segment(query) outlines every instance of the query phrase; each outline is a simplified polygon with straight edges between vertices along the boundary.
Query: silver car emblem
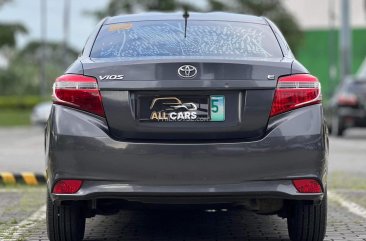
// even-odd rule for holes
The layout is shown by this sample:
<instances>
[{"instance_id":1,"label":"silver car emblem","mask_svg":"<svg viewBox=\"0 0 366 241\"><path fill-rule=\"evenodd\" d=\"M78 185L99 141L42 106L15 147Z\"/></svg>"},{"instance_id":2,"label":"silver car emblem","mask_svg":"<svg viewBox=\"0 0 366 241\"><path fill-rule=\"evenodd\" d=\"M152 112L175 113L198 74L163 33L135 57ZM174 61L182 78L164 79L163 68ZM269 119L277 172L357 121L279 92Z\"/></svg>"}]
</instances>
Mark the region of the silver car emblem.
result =
<instances>
[{"instance_id":1,"label":"silver car emblem","mask_svg":"<svg viewBox=\"0 0 366 241\"><path fill-rule=\"evenodd\" d=\"M197 68L191 65L182 65L182 66L178 68L178 75L182 78L194 78L196 76L197 72Z\"/></svg>"}]
</instances>

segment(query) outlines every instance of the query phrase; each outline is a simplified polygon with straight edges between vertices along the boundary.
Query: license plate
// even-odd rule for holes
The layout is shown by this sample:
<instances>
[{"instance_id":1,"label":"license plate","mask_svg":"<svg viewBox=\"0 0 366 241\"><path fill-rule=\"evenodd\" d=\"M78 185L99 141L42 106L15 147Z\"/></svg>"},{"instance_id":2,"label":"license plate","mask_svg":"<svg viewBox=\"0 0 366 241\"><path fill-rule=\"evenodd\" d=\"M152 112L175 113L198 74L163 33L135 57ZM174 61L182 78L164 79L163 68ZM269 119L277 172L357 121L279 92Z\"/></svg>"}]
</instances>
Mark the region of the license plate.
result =
<instances>
[{"instance_id":1,"label":"license plate","mask_svg":"<svg viewBox=\"0 0 366 241\"><path fill-rule=\"evenodd\" d=\"M138 116L140 121L150 121L154 122L161 121L175 122L180 121L196 121L207 122L205 121L219 122L225 120L225 97L220 95L201 95L199 96L139 96L138 101Z\"/></svg>"}]
</instances>

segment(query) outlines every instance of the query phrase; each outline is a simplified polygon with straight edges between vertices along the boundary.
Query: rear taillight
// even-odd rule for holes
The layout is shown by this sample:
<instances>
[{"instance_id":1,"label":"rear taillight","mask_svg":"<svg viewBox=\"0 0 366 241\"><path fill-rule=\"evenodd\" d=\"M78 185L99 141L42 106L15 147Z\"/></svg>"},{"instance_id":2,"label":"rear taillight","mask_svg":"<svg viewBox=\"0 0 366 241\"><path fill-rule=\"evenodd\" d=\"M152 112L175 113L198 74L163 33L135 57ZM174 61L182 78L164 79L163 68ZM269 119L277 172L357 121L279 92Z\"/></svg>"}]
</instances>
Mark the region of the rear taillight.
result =
<instances>
[{"instance_id":1,"label":"rear taillight","mask_svg":"<svg viewBox=\"0 0 366 241\"><path fill-rule=\"evenodd\" d=\"M59 194L73 194L79 191L83 182L80 180L67 179L69 180L60 180L54 185L52 193Z\"/></svg>"},{"instance_id":2,"label":"rear taillight","mask_svg":"<svg viewBox=\"0 0 366 241\"><path fill-rule=\"evenodd\" d=\"M69 74L59 76L56 80L53 87L53 97L54 103L68 106L92 113L104 117L105 115L104 108L103 108L101 95L98 86L96 78L81 75Z\"/></svg>"},{"instance_id":3,"label":"rear taillight","mask_svg":"<svg viewBox=\"0 0 366 241\"><path fill-rule=\"evenodd\" d=\"M357 96L353 94L344 93L340 95L339 95L337 99L337 104L340 106L357 106L358 104L358 100Z\"/></svg>"},{"instance_id":4,"label":"rear taillight","mask_svg":"<svg viewBox=\"0 0 366 241\"><path fill-rule=\"evenodd\" d=\"M320 83L317 78L311 75L307 74L298 74L294 75L281 77L278 80L277 87L274 96L274 98L270 115L271 117L294 109L309 105L316 104L321 102L321 92Z\"/></svg>"},{"instance_id":5,"label":"rear taillight","mask_svg":"<svg viewBox=\"0 0 366 241\"><path fill-rule=\"evenodd\" d=\"M320 193L322 192L322 188L320 184L317 180L311 179L297 179L292 181L297 191L301 193Z\"/></svg>"}]
</instances>

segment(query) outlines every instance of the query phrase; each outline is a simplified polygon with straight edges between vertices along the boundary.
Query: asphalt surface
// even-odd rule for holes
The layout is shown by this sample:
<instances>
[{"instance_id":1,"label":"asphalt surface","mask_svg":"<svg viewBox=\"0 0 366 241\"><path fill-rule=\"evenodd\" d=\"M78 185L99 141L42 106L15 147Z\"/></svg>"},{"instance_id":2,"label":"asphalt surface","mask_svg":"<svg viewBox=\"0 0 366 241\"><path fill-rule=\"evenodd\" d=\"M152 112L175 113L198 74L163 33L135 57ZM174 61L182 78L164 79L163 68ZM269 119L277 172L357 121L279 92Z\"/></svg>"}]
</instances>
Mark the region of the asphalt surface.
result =
<instances>
[{"instance_id":1,"label":"asphalt surface","mask_svg":"<svg viewBox=\"0 0 366 241\"><path fill-rule=\"evenodd\" d=\"M212 213L200 211L192 212L153 211L145 212L123 211L114 216L98 216L87 221L85 240L162 240L172 241L177 240L226 240L269 240L274 241L289 240L287 232L286 220L275 216L263 216L244 211L216 212ZM354 129L347 131L345 138L330 138L329 176L333 186L331 192L344 198L342 202L332 197L329 202L328 228L326 241L344 240L355 241L366 240L366 186L356 189L352 188L361 181L366 184L366 129ZM25 193L23 189L0 189L0 240L47 240L44 208L38 209L44 202L45 189L35 189L36 195L32 195L32 192ZM8 171L19 172L24 171L43 172L44 168L42 128L17 128L15 129L0 129L0 171ZM39 205L28 205L25 200L31 200Z\"/></svg>"},{"instance_id":2,"label":"asphalt surface","mask_svg":"<svg viewBox=\"0 0 366 241\"><path fill-rule=\"evenodd\" d=\"M11 172L27 172L27 171L40 173L44 173L45 168L44 155L44 150L43 131L44 131L42 127L18 127L16 128L0 128L0 172L8 171Z\"/></svg>"},{"instance_id":3,"label":"asphalt surface","mask_svg":"<svg viewBox=\"0 0 366 241\"><path fill-rule=\"evenodd\" d=\"M346 131L345 136L340 138L330 137L330 146L329 165L330 173L339 172L351 173L362 174L366 179L366 129L355 128Z\"/></svg>"}]
</instances>

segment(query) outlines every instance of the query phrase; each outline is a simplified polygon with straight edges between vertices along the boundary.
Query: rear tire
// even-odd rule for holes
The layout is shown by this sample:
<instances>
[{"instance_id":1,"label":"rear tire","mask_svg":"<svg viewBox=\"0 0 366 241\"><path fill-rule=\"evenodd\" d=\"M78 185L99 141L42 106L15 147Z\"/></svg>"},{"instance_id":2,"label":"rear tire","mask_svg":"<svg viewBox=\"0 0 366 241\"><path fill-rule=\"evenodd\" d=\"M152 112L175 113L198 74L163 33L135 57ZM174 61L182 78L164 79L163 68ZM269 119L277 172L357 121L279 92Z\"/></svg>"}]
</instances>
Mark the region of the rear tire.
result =
<instances>
[{"instance_id":1,"label":"rear tire","mask_svg":"<svg viewBox=\"0 0 366 241\"><path fill-rule=\"evenodd\" d=\"M85 218L83 214L82 207L80 204L74 203L66 205L55 205L52 201L49 194L47 197L47 210L46 214L47 224L47 229L48 237L50 241L79 241L83 240L85 229Z\"/></svg>"},{"instance_id":2,"label":"rear tire","mask_svg":"<svg viewBox=\"0 0 366 241\"><path fill-rule=\"evenodd\" d=\"M325 236L326 231L327 209L327 199L326 194L320 204L308 203L305 201L295 201L292 206L288 217L287 218L288 230L291 241L323 241Z\"/></svg>"}]
</instances>

